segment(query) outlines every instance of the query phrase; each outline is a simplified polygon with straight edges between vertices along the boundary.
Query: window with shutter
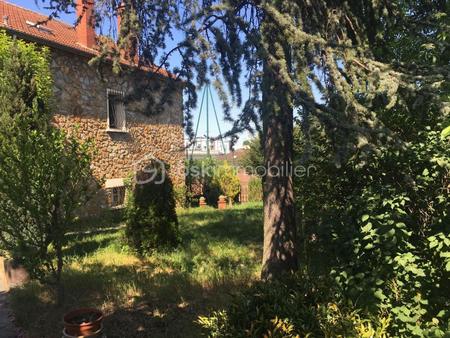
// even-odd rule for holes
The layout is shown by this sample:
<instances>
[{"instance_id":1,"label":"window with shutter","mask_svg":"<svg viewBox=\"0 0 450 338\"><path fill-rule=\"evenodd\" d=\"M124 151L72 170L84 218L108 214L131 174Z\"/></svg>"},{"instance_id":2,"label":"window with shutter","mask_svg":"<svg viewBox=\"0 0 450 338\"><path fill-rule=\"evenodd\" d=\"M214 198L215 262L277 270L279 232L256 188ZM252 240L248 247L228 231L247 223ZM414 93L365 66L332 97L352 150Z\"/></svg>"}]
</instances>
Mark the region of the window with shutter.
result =
<instances>
[{"instance_id":1,"label":"window with shutter","mask_svg":"<svg viewBox=\"0 0 450 338\"><path fill-rule=\"evenodd\" d=\"M126 131L126 116L124 100L124 92L108 89L107 92L107 112L108 130L113 131Z\"/></svg>"}]
</instances>

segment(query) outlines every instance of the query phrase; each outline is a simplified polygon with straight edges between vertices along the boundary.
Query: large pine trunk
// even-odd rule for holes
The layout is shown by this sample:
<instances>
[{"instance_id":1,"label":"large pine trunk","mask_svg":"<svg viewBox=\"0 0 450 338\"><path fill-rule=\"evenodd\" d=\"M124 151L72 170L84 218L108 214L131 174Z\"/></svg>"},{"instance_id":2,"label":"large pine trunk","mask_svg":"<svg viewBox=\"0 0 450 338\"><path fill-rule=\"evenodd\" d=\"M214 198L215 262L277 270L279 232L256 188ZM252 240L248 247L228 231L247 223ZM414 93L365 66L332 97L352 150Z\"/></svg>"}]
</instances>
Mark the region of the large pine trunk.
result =
<instances>
[{"instance_id":1,"label":"large pine trunk","mask_svg":"<svg viewBox=\"0 0 450 338\"><path fill-rule=\"evenodd\" d=\"M274 67L266 66L264 70L263 85L263 135L262 139L264 152L264 159L268 170L263 180L264 204L264 242L263 255L262 278L266 280L276 278L286 273L297 271L298 261L296 246L296 231L292 171L293 141L293 108L288 89L279 79L279 75Z\"/></svg>"}]
</instances>

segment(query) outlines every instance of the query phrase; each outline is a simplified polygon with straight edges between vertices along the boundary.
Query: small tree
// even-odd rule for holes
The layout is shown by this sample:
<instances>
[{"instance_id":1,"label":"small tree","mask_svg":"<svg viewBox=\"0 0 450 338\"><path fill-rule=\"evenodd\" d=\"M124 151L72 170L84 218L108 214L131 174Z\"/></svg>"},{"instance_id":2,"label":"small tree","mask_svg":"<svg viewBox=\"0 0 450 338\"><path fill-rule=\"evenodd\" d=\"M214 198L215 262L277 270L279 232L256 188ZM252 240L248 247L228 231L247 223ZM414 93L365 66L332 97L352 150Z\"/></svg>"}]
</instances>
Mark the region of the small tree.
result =
<instances>
[{"instance_id":1,"label":"small tree","mask_svg":"<svg viewBox=\"0 0 450 338\"><path fill-rule=\"evenodd\" d=\"M217 185L220 189L229 199L229 204L232 205L233 199L237 196L240 191L240 182L236 174L236 169L229 165L227 161L224 161L224 163L216 168L213 178L213 183Z\"/></svg>"},{"instance_id":2,"label":"small tree","mask_svg":"<svg viewBox=\"0 0 450 338\"><path fill-rule=\"evenodd\" d=\"M139 254L143 254L148 253L155 249L163 247L173 247L179 242L178 225L178 221L176 213L176 204L171 180L167 177L162 177L163 173L159 172L152 180L144 184L140 184L135 182L129 187L128 192L126 212L126 228L125 233L126 237L130 243Z\"/></svg>"},{"instance_id":3,"label":"small tree","mask_svg":"<svg viewBox=\"0 0 450 338\"><path fill-rule=\"evenodd\" d=\"M0 250L24 265L33 278L56 285L58 290L58 301L62 301L61 275L63 268L63 246L65 242L65 233L70 227L75 217L75 210L87 200L91 185L91 177L89 143L83 144L50 125L52 82L48 65L48 50L40 50L33 45L14 40L4 34L0 34L0 156Z\"/></svg>"}]
</instances>

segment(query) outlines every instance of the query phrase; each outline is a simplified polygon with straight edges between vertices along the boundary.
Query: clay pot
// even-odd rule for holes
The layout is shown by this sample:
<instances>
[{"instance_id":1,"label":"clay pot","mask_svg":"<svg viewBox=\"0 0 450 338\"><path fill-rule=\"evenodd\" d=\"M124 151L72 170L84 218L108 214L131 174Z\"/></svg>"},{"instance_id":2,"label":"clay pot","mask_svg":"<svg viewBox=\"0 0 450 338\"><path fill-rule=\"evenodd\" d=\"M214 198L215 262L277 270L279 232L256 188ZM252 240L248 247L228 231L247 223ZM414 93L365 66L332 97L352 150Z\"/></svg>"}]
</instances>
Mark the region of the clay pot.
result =
<instances>
[{"instance_id":1,"label":"clay pot","mask_svg":"<svg viewBox=\"0 0 450 338\"><path fill-rule=\"evenodd\" d=\"M200 197L199 202L199 207L206 207L207 205L205 197Z\"/></svg>"},{"instance_id":2,"label":"clay pot","mask_svg":"<svg viewBox=\"0 0 450 338\"><path fill-rule=\"evenodd\" d=\"M64 328L65 326L64 334L69 337L71 336L78 337L96 337L101 334L102 329L103 313L99 310L92 308L81 308L72 311L68 313L64 316Z\"/></svg>"},{"instance_id":3,"label":"clay pot","mask_svg":"<svg viewBox=\"0 0 450 338\"><path fill-rule=\"evenodd\" d=\"M218 209L226 209L227 207L227 197L222 195L220 197L219 195L218 205Z\"/></svg>"}]
</instances>

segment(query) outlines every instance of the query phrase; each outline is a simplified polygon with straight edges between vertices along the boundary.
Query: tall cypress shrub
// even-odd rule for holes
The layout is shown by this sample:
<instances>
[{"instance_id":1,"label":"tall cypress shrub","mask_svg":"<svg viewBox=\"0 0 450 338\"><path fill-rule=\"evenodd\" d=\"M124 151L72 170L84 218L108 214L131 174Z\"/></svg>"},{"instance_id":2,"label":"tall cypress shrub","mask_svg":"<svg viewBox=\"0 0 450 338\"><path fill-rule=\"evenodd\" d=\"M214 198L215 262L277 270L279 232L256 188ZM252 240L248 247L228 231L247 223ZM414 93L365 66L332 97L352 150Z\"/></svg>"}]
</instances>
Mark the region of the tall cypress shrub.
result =
<instances>
[{"instance_id":1,"label":"tall cypress shrub","mask_svg":"<svg viewBox=\"0 0 450 338\"><path fill-rule=\"evenodd\" d=\"M134 183L129 187L126 208L126 226L125 235L132 247L140 254L145 254L159 248L170 248L175 246L179 241L178 221L176 211L176 202L174 196L173 185L169 177L162 178L163 173L159 172L154 179L144 184Z\"/></svg>"}]
</instances>

